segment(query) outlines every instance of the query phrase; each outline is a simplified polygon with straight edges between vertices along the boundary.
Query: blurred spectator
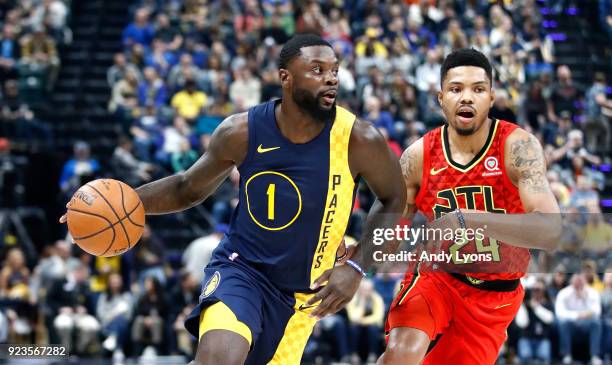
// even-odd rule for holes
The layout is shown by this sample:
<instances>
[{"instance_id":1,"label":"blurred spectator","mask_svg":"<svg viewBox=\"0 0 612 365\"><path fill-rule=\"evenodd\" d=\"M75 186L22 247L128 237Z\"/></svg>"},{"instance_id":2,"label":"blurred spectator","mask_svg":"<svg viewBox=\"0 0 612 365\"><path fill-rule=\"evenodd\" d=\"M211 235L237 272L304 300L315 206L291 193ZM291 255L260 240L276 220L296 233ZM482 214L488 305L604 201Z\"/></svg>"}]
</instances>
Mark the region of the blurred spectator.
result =
<instances>
[{"instance_id":1,"label":"blurred spectator","mask_svg":"<svg viewBox=\"0 0 612 365\"><path fill-rule=\"evenodd\" d=\"M139 355L145 346L153 346L153 351L157 348L159 349L162 345L164 330L164 318L166 318L168 307L165 294L159 281L153 277L147 277L144 282L144 292L137 302L134 312L134 318L131 335L135 346L134 354Z\"/></svg>"},{"instance_id":2,"label":"blurred spectator","mask_svg":"<svg viewBox=\"0 0 612 365\"><path fill-rule=\"evenodd\" d=\"M124 77L115 83L112 88L111 99L110 99L108 108L111 113L114 113L124 120L131 118L133 111L138 105L138 88L140 83L138 73L131 71L128 68Z\"/></svg>"},{"instance_id":3,"label":"blurred spectator","mask_svg":"<svg viewBox=\"0 0 612 365\"><path fill-rule=\"evenodd\" d=\"M169 313L167 318L169 327L174 332L168 337L169 341L169 352L173 354L181 352L191 357L192 337L186 330L184 326L184 320L198 302L200 283L187 270L180 272L180 285L171 289L169 300L170 305L168 309ZM200 271L203 272L203 267Z\"/></svg>"},{"instance_id":4,"label":"blurred spectator","mask_svg":"<svg viewBox=\"0 0 612 365\"><path fill-rule=\"evenodd\" d=\"M137 274L137 280L140 287L143 287L145 279L148 277L154 277L164 286L166 282L166 276L164 270L164 245L162 240L153 232L148 224L145 224L142 236L136 247L133 249L135 258L134 267Z\"/></svg>"},{"instance_id":5,"label":"blurred spectator","mask_svg":"<svg viewBox=\"0 0 612 365\"><path fill-rule=\"evenodd\" d=\"M140 106L153 105L157 108L163 107L166 103L168 95L168 92L163 79L159 75L154 67L149 66L144 69L144 81L139 84L138 89L138 98Z\"/></svg>"},{"instance_id":6,"label":"blurred spectator","mask_svg":"<svg viewBox=\"0 0 612 365\"><path fill-rule=\"evenodd\" d=\"M5 24L2 29L2 38L0 41L0 83L9 78L13 79L17 77L17 65L20 55L20 49L17 40L14 26L9 24Z\"/></svg>"},{"instance_id":7,"label":"blurred spectator","mask_svg":"<svg viewBox=\"0 0 612 365\"><path fill-rule=\"evenodd\" d=\"M517 122L517 116L511 108L508 93L504 90L498 90L496 93L495 102L489 113L490 117L515 123Z\"/></svg>"},{"instance_id":8,"label":"blurred spectator","mask_svg":"<svg viewBox=\"0 0 612 365\"><path fill-rule=\"evenodd\" d=\"M602 29L606 31L609 40L612 40L612 0L599 0L599 11L598 13L600 18L600 22Z\"/></svg>"},{"instance_id":9,"label":"blurred spectator","mask_svg":"<svg viewBox=\"0 0 612 365\"><path fill-rule=\"evenodd\" d=\"M363 117L363 119L368 121L373 124L377 128L382 128L386 130L389 138L394 139L395 135L394 122L391 114L385 111L381 111L380 100L375 96L369 96L365 101L364 109L366 113Z\"/></svg>"},{"instance_id":10,"label":"blurred spectator","mask_svg":"<svg viewBox=\"0 0 612 365\"><path fill-rule=\"evenodd\" d=\"M584 228L583 241L585 252L603 256L607 254L612 248L612 225L605 220L598 203L594 203L589 206L589 212L587 222ZM601 292L603 288L600 281L596 289ZM596 276L596 270L592 269L590 274Z\"/></svg>"},{"instance_id":11,"label":"blurred spectator","mask_svg":"<svg viewBox=\"0 0 612 365\"><path fill-rule=\"evenodd\" d=\"M128 61L123 53L116 53L113 58L114 62L113 66L111 66L107 72L107 80L109 87L114 88L117 83L121 80L127 78L128 73L133 73L137 78L140 82L141 77L140 72L137 67Z\"/></svg>"},{"instance_id":12,"label":"blurred spectator","mask_svg":"<svg viewBox=\"0 0 612 365\"><path fill-rule=\"evenodd\" d=\"M538 280L528 293L515 318L515 323L523 332L518 343L518 350L519 358L526 363L534 359L542 361L547 365L551 364L552 357L551 336L554 319L553 306L547 297L545 283Z\"/></svg>"},{"instance_id":13,"label":"blurred spectator","mask_svg":"<svg viewBox=\"0 0 612 365\"><path fill-rule=\"evenodd\" d=\"M567 142L561 147L555 150L551 155L551 163L558 162L563 168L567 168L571 165L571 160L576 154L586 161L596 166L601 163L601 159L597 156L592 154L584 147L583 132L577 129L574 129L569 132L567 136Z\"/></svg>"},{"instance_id":14,"label":"blurred spectator","mask_svg":"<svg viewBox=\"0 0 612 365\"><path fill-rule=\"evenodd\" d=\"M559 292L555 304L555 312L558 318L559 328L560 351L563 358L563 364L572 364L572 340L584 336L589 339L589 350L591 358L591 364L596 365L603 364L600 357L601 334L602 329L600 320L601 312L601 299L599 293L594 289L587 286L583 274L573 274L570 285Z\"/></svg>"},{"instance_id":15,"label":"blurred spectator","mask_svg":"<svg viewBox=\"0 0 612 365\"><path fill-rule=\"evenodd\" d=\"M192 131L186 120L180 116L174 116L173 125L165 128L162 133L163 137L163 143L161 149L158 153L157 159L165 163L169 161L172 154L181 152L181 147L185 141L189 141L192 134Z\"/></svg>"},{"instance_id":16,"label":"blurred spectator","mask_svg":"<svg viewBox=\"0 0 612 365\"><path fill-rule=\"evenodd\" d=\"M90 148L88 144L84 142L76 142L74 145L74 156L64 164L60 178L59 185L61 190L65 195L67 201L78 188L87 182L95 179L100 169L99 163L94 159L90 157Z\"/></svg>"},{"instance_id":17,"label":"blurred spectator","mask_svg":"<svg viewBox=\"0 0 612 365\"><path fill-rule=\"evenodd\" d=\"M603 333L603 337L602 348L605 353L601 354L609 359L612 358L612 265L606 269L603 280L604 285L604 289L601 295L602 299L602 311Z\"/></svg>"},{"instance_id":18,"label":"blurred spectator","mask_svg":"<svg viewBox=\"0 0 612 365\"><path fill-rule=\"evenodd\" d=\"M181 143L181 147L180 151L176 152L171 155L171 163L172 169L174 173L184 172L196 162L198 158L198 153L191 148L191 143L187 140L182 140Z\"/></svg>"},{"instance_id":19,"label":"blurred spectator","mask_svg":"<svg viewBox=\"0 0 612 365\"><path fill-rule=\"evenodd\" d=\"M260 103L261 97L261 83L259 79L253 75L250 69L246 67L237 70L235 74L235 79L231 84L229 90L230 101L233 103L238 111L243 111Z\"/></svg>"},{"instance_id":20,"label":"blurred spectator","mask_svg":"<svg viewBox=\"0 0 612 365\"><path fill-rule=\"evenodd\" d=\"M585 128L585 135L588 147L591 151L595 151L601 153L607 153L610 149L611 138L610 129L610 123L612 123L612 100L608 100L606 96L606 81L605 74L598 72L595 75L593 83L591 87L587 92L586 97L586 110L587 122Z\"/></svg>"},{"instance_id":21,"label":"blurred spectator","mask_svg":"<svg viewBox=\"0 0 612 365\"><path fill-rule=\"evenodd\" d=\"M207 104L207 95L201 91L197 90L196 82L192 79L187 79L184 85L184 89L176 93L171 100L172 107L175 108L177 114L182 117L191 122L194 122L197 117L203 113L203 109Z\"/></svg>"},{"instance_id":22,"label":"blurred spectator","mask_svg":"<svg viewBox=\"0 0 612 365\"><path fill-rule=\"evenodd\" d=\"M120 361L124 359L123 349L127 343L129 330L129 323L134 305L131 294L123 289L123 281L120 274L114 273L110 275L107 289L98 299L96 310L96 316L102 326L102 333L105 337L103 344L103 348L112 353L115 360Z\"/></svg>"},{"instance_id":23,"label":"blurred spectator","mask_svg":"<svg viewBox=\"0 0 612 365\"><path fill-rule=\"evenodd\" d=\"M550 97L548 99L548 118L552 121L557 121L560 112L567 111L571 113L572 117L576 117L578 112L576 105L584 96L584 88L579 84L573 81L570 68L566 65L561 65L557 70L557 81L552 85Z\"/></svg>"},{"instance_id":24,"label":"blurred spectator","mask_svg":"<svg viewBox=\"0 0 612 365\"><path fill-rule=\"evenodd\" d=\"M206 75L194 64L192 55L188 53L183 53L179 59L179 63L172 67L168 76L168 86L173 92L186 86L187 80L193 80L199 87L205 83L204 76Z\"/></svg>"},{"instance_id":25,"label":"blurred spectator","mask_svg":"<svg viewBox=\"0 0 612 365\"><path fill-rule=\"evenodd\" d=\"M155 30L149 19L149 10L142 8L136 11L134 18L134 22L129 24L124 30L122 38L124 47L129 47L136 43L145 46L150 45L155 34Z\"/></svg>"},{"instance_id":26,"label":"blurred spectator","mask_svg":"<svg viewBox=\"0 0 612 365\"><path fill-rule=\"evenodd\" d=\"M64 31L69 10L63 0L43 0L34 10L30 18L31 22L34 26L46 26L49 30L54 39L58 42L64 42Z\"/></svg>"},{"instance_id":27,"label":"blurred spectator","mask_svg":"<svg viewBox=\"0 0 612 365\"><path fill-rule=\"evenodd\" d=\"M570 205L578 209L583 212L587 212L589 207L595 205L599 205L599 197L596 191L592 188L592 184L591 180L586 177L581 175L577 177L575 190L572 193L570 199Z\"/></svg>"},{"instance_id":28,"label":"blurred spectator","mask_svg":"<svg viewBox=\"0 0 612 365\"><path fill-rule=\"evenodd\" d=\"M58 332L61 343L71 349L71 353L80 354L87 354L88 350L97 339L100 324L95 317L93 297L89 287L89 269L80 263L64 277L56 280L49 286L45 300L48 304L50 311L49 315L53 320L54 329Z\"/></svg>"},{"instance_id":29,"label":"blurred spectator","mask_svg":"<svg viewBox=\"0 0 612 365\"><path fill-rule=\"evenodd\" d=\"M29 280L30 276L30 272L26 265L24 253L18 248L13 248L8 251L5 264L0 272L0 297L23 301L27 301L30 295Z\"/></svg>"},{"instance_id":30,"label":"blurred spectator","mask_svg":"<svg viewBox=\"0 0 612 365\"><path fill-rule=\"evenodd\" d=\"M585 279L586 284L591 288L595 290L600 293L604 290L604 286L600 279L598 275L597 264L593 259L587 259L582 262L581 274L582 273Z\"/></svg>"},{"instance_id":31,"label":"blurred spectator","mask_svg":"<svg viewBox=\"0 0 612 365\"><path fill-rule=\"evenodd\" d=\"M157 16L157 25L155 31L155 38L159 39L163 43L165 47L164 48L171 51L175 51L179 50L181 46L183 41L183 37L176 27L172 26L170 19L166 14L162 13Z\"/></svg>"},{"instance_id":32,"label":"blurred spectator","mask_svg":"<svg viewBox=\"0 0 612 365\"><path fill-rule=\"evenodd\" d=\"M22 69L20 72L21 76L32 75L42 72L44 76L44 84L47 91L52 90L58 75L60 62L56 47L56 42L47 34L42 26L38 26L34 28L33 33L25 36L21 41L21 65Z\"/></svg>"},{"instance_id":33,"label":"blurred spectator","mask_svg":"<svg viewBox=\"0 0 612 365\"><path fill-rule=\"evenodd\" d=\"M228 230L229 227L225 224L221 223L215 226L214 232L206 236L198 238L190 243L183 252L182 259L183 266L196 282L201 283L204 278L204 269L210 260L212 253Z\"/></svg>"},{"instance_id":34,"label":"blurred spectator","mask_svg":"<svg viewBox=\"0 0 612 365\"><path fill-rule=\"evenodd\" d=\"M436 89L440 86L440 73L441 65L438 61L438 53L434 50L428 50L427 55L426 62L418 67L417 66L416 72L417 88L423 93L428 93L432 87Z\"/></svg>"},{"instance_id":35,"label":"blurred spectator","mask_svg":"<svg viewBox=\"0 0 612 365\"><path fill-rule=\"evenodd\" d=\"M133 144L131 139L123 135L118 138L117 148L116 146L110 162L114 177L124 182L130 186L135 187L139 186L151 180L151 174L154 168L154 165L137 159L132 152Z\"/></svg>"},{"instance_id":36,"label":"blurred spectator","mask_svg":"<svg viewBox=\"0 0 612 365\"><path fill-rule=\"evenodd\" d=\"M374 290L374 286L371 280L367 279L363 279L358 290L352 300L347 304L346 308L351 324L351 330L353 333L353 343L351 347L355 353L361 348L360 344L363 340L366 344L367 363L376 361L379 341L380 339L384 316L384 302L381 296Z\"/></svg>"}]
</instances>

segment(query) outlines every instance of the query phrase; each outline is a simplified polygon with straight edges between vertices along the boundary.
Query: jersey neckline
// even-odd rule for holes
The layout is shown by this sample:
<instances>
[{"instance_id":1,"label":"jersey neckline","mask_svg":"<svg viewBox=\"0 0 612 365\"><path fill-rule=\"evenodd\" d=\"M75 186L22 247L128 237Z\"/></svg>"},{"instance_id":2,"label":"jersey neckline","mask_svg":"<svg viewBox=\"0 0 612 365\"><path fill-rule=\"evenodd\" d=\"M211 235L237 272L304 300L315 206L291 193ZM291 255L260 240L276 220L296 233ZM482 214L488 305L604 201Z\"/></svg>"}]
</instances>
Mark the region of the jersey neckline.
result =
<instances>
[{"instance_id":1,"label":"jersey neckline","mask_svg":"<svg viewBox=\"0 0 612 365\"><path fill-rule=\"evenodd\" d=\"M461 164L453 160L449 142L448 129L448 124L444 125L441 129L441 137L444 157L449 165L459 171L464 173L470 170L480 162L482 158L486 155L491 145L497 130L498 122L497 118L491 118L492 122L484 145L472 159L466 164Z\"/></svg>"},{"instance_id":2,"label":"jersey neckline","mask_svg":"<svg viewBox=\"0 0 612 365\"><path fill-rule=\"evenodd\" d=\"M331 127L335 121L330 122L326 123L325 127L321 130L322 131L310 140L304 143L295 143L290 140L285 136L283 134L277 122L275 110L277 105L281 103L283 99L278 99L270 102L271 108L272 118L271 118L274 124L273 128L274 132L285 144L299 148L304 148L316 143L318 141L331 130Z\"/></svg>"}]
</instances>

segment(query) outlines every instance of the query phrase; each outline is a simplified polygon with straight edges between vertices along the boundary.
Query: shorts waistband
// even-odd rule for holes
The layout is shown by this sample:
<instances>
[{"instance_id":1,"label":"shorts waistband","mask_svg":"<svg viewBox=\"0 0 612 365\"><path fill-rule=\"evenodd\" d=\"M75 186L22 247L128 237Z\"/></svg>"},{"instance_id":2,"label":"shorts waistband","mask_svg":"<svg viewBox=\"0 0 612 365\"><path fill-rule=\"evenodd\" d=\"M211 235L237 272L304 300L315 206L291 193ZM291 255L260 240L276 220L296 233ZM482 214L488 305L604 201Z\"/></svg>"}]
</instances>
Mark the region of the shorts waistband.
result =
<instances>
[{"instance_id":1,"label":"shorts waistband","mask_svg":"<svg viewBox=\"0 0 612 365\"><path fill-rule=\"evenodd\" d=\"M490 281L478 279L467 275L459 274L455 273L451 273L452 276L462 282L474 288L488 291L501 292L509 292L513 291L518 287L520 283L520 279L508 280L490 280Z\"/></svg>"}]
</instances>

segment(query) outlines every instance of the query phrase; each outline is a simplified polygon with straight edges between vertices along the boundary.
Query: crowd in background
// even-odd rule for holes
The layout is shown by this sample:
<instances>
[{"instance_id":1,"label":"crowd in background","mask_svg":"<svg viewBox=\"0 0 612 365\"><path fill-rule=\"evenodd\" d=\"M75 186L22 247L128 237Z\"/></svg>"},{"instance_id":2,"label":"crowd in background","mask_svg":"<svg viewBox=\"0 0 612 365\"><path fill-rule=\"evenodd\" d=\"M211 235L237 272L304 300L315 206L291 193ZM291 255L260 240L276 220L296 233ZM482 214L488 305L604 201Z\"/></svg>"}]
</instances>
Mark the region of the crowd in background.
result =
<instances>
[{"instance_id":1,"label":"crowd in background","mask_svg":"<svg viewBox=\"0 0 612 365\"><path fill-rule=\"evenodd\" d=\"M566 218L560 252L533 256L531 273L523 281L527 291L525 302L511 327L503 357L538 358L548 364L553 357L566 361L571 356L596 360L612 355L612 226L600 209L599 192L604 188L604 176L597 167L610 157L612 102L606 98L607 81L602 73L595 74L591 85L581 85L573 80L571 68L556 63L553 39L543 29L539 5L533 0L511 1L389 1L191 0L141 0L133 9L133 19L122 33L123 51L116 54L107 75L110 98L108 107L122 130L106 172L85 142L76 142L73 157L63 165L59 185L65 202L86 179L110 175L135 187L161 176L186 170L206 151L213 130L229 115L281 96L276 63L282 44L295 33L314 32L331 42L340 60L338 102L374 125L387 137L389 146L397 155L427 131L445 122L436 95L440 85L440 68L444 55L455 49L471 46L486 54L493 64L496 101L490 115L520 124L540 138L549 164L548 179ZM111 356L120 363L126 355L182 354L192 356L196 340L185 331L182 321L198 299L204 266L225 231L237 197L239 175L235 170L209 204L215 231L192 242L183 252L168 251L153 227L147 227L140 244L122 256L110 258L91 257L63 239L47 247L34 267L28 266L18 244L2 248L3 265L0 274L0 341L69 343L74 354ZM59 0L0 2L3 20L0 48L0 76L4 82L2 120L30 119L30 124L14 124L28 133L39 127L25 104L10 101L15 89L52 88L60 63L55 44L68 41L71 33L66 29L67 4ZM356 295L344 311L319 321L306 347L305 360L373 361L384 347L383 322L404 268L399 266L388 273L373 274L363 281ZM365 185L360 185L347 239L360 237L361 223L374 198ZM612 28L609 2L601 1L603 27ZM563 11L566 1L545 1L554 11Z\"/></svg>"}]
</instances>

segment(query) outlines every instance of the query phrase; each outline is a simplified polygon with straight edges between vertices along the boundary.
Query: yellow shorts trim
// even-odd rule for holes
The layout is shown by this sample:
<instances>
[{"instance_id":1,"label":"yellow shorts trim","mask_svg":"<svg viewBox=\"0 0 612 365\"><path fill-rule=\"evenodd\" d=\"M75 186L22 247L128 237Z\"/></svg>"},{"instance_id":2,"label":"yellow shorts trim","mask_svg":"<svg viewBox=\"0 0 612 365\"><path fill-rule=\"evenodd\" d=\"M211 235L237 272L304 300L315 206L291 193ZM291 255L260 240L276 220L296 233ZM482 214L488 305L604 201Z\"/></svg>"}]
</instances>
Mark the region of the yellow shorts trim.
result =
<instances>
[{"instance_id":1,"label":"yellow shorts trim","mask_svg":"<svg viewBox=\"0 0 612 365\"><path fill-rule=\"evenodd\" d=\"M220 301L219 301L203 310L200 315L199 332L199 339L207 332L213 330L227 330L235 333L245 338L250 346L252 342L252 335L248 326L242 322L238 320L236 316L227 305Z\"/></svg>"}]
</instances>

